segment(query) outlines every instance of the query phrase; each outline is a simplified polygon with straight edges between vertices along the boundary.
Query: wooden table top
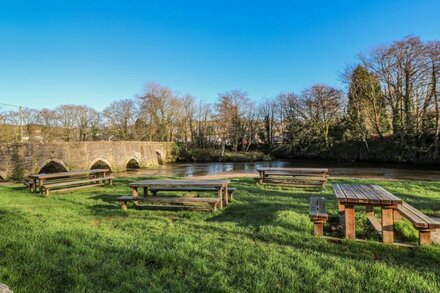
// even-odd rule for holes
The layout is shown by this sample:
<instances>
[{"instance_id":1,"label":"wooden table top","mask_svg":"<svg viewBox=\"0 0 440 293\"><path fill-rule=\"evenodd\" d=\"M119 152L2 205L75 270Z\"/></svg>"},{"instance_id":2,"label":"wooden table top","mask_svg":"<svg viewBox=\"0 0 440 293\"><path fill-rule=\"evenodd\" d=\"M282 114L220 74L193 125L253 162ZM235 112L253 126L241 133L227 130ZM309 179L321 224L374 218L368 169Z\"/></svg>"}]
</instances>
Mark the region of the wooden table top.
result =
<instances>
[{"instance_id":1,"label":"wooden table top","mask_svg":"<svg viewBox=\"0 0 440 293\"><path fill-rule=\"evenodd\" d=\"M381 187L377 185L353 184L332 184L332 187L335 194L338 202L344 203L363 204L376 205L380 206L385 205L395 205L402 204L402 200Z\"/></svg>"},{"instance_id":2,"label":"wooden table top","mask_svg":"<svg viewBox=\"0 0 440 293\"><path fill-rule=\"evenodd\" d=\"M138 181L130 183L129 186L132 187L140 187L161 186L194 186L217 187L221 187L229 184L231 180L141 180L143 181Z\"/></svg>"},{"instance_id":3,"label":"wooden table top","mask_svg":"<svg viewBox=\"0 0 440 293\"><path fill-rule=\"evenodd\" d=\"M90 170L81 170L65 172L53 173L44 174L46 173L38 174L34 174L29 176L30 178L39 179L57 178L64 177L74 176L79 175L83 175L100 173L109 172L109 169L94 169Z\"/></svg>"},{"instance_id":4,"label":"wooden table top","mask_svg":"<svg viewBox=\"0 0 440 293\"><path fill-rule=\"evenodd\" d=\"M306 173L311 173L309 172L318 173L324 173L328 172L328 169L324 168L258 168L257 171L260 172L269 172L273 171L278 172L287 172Z\"/></svg>"}]
</instances>

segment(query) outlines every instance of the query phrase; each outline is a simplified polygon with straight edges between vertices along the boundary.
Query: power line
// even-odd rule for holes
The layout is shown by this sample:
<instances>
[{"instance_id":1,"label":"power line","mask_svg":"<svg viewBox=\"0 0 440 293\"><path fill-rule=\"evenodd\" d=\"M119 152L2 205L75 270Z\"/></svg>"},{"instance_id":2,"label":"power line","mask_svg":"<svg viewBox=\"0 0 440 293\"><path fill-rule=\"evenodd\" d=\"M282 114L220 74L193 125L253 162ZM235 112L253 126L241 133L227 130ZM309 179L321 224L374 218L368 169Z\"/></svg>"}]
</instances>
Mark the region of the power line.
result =
<instances>
[{"instance_id":1,"label":"power line","mask_svg":"<svg viewBox=\"0 0 440 293\"><path fill-rule=\"evenodd\" d=\"M31 110L40 112L39 110L23 106L16 105L5 103L0 102L0 105L12 107L18 108Z\"/></svg>"}]
</instances>

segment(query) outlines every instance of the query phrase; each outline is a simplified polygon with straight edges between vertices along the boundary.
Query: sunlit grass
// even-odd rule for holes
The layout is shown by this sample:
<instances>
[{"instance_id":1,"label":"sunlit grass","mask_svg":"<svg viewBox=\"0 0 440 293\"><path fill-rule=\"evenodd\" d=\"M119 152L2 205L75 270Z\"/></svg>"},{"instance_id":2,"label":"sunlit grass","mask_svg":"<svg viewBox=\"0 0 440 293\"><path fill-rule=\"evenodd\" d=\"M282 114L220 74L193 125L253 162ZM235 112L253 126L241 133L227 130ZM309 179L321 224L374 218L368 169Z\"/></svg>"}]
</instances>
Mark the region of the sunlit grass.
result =
<instances>
[{"instance_id":1,"label":"sunlit grass","mask_svg":"<svg viewBox=\"0 0 440 293\"><path fill-rule=\"evenodd\" d=\"M252 179L233 180L232 186L237 187L234 203L215 213L135 210L130 206L127 212L122 211L115 200L117 196L130 193L126 184L133 178L119 178L113 186L52 195L46 198L27 193L21 185L0 187L0 283L6 283L14 292L115 291L119 292L140 291L285 291L326 291L330 292L349 291L405 291L440 292L440 246L408 248L384 245L377 242L379 238L373 233L361 212L357 219L357 236L372 241L334 243L311 236L312 224L308 218L309 197L313 195L321 195L327 198L329 215L337 216L334 198L330 188L323 192L308 190L293 190L267 187L257 188ZM440 216L440 183L411 181L380 181L380 185L431 216ZM417 233L407 221L395 224L400 240L415 244L417 240ZM369 180L343 180L347 182L379 183Z\"/></svg>"}]
</instances>

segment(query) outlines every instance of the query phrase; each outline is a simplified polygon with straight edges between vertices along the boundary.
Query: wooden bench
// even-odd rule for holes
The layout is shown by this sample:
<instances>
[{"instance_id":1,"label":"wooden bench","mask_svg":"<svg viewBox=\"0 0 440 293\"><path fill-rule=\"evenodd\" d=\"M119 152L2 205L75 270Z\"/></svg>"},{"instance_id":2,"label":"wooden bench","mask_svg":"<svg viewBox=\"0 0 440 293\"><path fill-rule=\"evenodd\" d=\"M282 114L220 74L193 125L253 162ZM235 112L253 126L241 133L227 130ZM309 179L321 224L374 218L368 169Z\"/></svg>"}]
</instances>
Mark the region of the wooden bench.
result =
<instances>
[{"instance_id":1,"label":"wooden bench","mask_svg":"<svg viewBox=\"0 0 440 293\"><path fill-rule=\"evenodd\" d=\"M158 195L156 194L160 191L168 191L187 192L217 192L217 188L203 187L195 187L197 188L191 187L155 187L150 189L150 190L154 197ZM233 194L236 190L236 188L227 187L228 193L228 197L229 201L233 201Z\"/></svg>"},{"instance_id":2,"label":"wooden bench","mask_svg":"<svg viewBox=\"0 0 440 293\"><path fill-rule=\"evenodd\" d=\"M261 168L256 170L259 172L259 177L254 178L257 185L268 183L279 185L298 187L316 187L325 188L327 182L328 174L328 169L308 168Z\"/></svg>"},{"instance_id":3,"label":"wooden bench","mask_svg":"<svg viewBox=\"0 0 440 293\"><path fill-rule=\"evenodd\" d=\"M90 179L73 180L69 180L64 182L43 184L42 188L45 195L49 195L51 190L54 192L60 192L79 189L92 187L97 186L104 185L107 180L109 185L111 185L114 178L113 176L107 176L105 177L98 177ZM61 188L65 186L67 188Z\"/></svg>"},{"instance_id":4,"label":"wooden bench","mask_svg":"<svg viewBox=\"0 0 440 293\"><path fill-rule=\"evenodd\" d=\"M310 202L309 216L311 220L314 224L314 235L317 236L323 236L323 225L327 222L328 218L328 215L326 211L325 203L325 199L322 197L311 197Z\"/></svg>"},{"instance_id":5,"label":"wooden bench","mask_svg":"<svg viewBox=\"0 0 440 293\"><path fill-rule=\"evenodd\" d=\"M29 192L32 192L34 187L34 181L29 179L26 179L21 182L25 185Z\"/></svg>"},{"instance_id":6,"label":"wooden bench","mask_svg":"<svg viewBox=\"0 0 440 293\"><path fill-rule=\"evenodd\" d=\"M431 233L436 231L436 229L440 228L440 222L436 221L424 214L420 211L405 202L401 202L403 203L397 206L397 210L399 214L409 220L413 225L419 232L419 245L427 245L431 244ZM394 220L399 220L398 218Z\"/></svg>"},{"instance_id":7,"label":"wooden bench","mask_svg":"<svg viewBox=\"0 0 440 293\"><path fill-rule=\"evenodd\" d=\"M154 203L160 203L181 204L192 203L190 204L199 203L208 203L211 207L211 211L213 212L217 211L217 206L219 202L219 198L209 198L187 197L140 197L126 196L122 196L117 198L123 210L127 210L128 206L128 202L134 202L135 206L137 206L139 201L141 202Z\"/></svg>"}]
</instances>

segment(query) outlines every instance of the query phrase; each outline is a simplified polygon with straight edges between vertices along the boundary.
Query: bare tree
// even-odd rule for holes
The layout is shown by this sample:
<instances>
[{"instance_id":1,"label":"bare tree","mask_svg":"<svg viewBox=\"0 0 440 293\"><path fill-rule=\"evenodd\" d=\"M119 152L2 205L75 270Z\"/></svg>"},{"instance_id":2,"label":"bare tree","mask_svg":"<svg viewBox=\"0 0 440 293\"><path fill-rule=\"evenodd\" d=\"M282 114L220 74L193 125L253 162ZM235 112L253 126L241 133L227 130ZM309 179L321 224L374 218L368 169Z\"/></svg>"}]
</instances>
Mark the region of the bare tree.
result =
<instances>
[{"instance_id":1,"label":"bare tree","mask_svg":"<svg viewBox=\"0 0 440 293\"><path fill-rule=\"evenodd\" d=\"M326 149L330 147L331 143L329 135L329 128L336 123L341 116L341 108L342 92L339 90L332 87L321 84L313 86L310 88L303 91L302 96L302 116L313 129L316 135L324 140Z\"/></svg>"},{"instance_id":2,"label":"bare tree","mask_svg":"<svg viewBox=\"0 0 440 293\"><path fill-rule=\"evenodd\" d=\"M115 130L115 134L122 140L128 140L132 138L132 135L130 129L134 124L136 120L137 114L136 103L132 100L128 99L124 99L111 103L111 105L104 109L103 114L108 123L110 128Z\"/></svg>"}]
</instances>

